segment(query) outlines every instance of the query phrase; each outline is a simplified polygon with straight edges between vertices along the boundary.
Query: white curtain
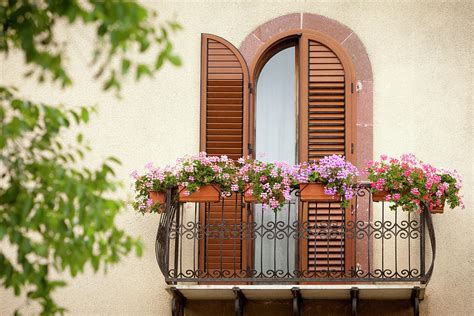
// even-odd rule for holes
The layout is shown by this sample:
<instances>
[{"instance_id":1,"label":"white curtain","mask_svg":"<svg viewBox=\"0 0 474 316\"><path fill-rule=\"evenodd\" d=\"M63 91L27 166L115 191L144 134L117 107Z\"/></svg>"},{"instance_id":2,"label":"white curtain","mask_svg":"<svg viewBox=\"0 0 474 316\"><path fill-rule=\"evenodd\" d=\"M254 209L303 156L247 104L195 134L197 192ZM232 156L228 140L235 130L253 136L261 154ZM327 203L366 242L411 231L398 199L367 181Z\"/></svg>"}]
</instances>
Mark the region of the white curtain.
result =
<instances>
[{"instance_id":1,"label":"white curtain","mask_svg":"<svg viewBox=\"0 0 474 316\"><path fill-rule=\"evenodd\" d=\"M295 56L295 47L290 47L275 54L265 65L258 79L256 91L256 158L266 162L285 161L293 165L296 161L296 91ZM280 270L284 273L292 273L295 267L295 251L296 240L292 237L282 236L284 239L276 239L272 233L267 231L265 236L255 239L255 268L258 272L262 272L266 275L270 276L269 270ZM254 209L257 225L263 225L268 228L272 226L271 222L281 222L280 225L287 225L297 220L297 206L295 202L290 208L286 207L276 213L268 209L262 211L261 205L256 205Z\"/></svg>"}]
</instances>

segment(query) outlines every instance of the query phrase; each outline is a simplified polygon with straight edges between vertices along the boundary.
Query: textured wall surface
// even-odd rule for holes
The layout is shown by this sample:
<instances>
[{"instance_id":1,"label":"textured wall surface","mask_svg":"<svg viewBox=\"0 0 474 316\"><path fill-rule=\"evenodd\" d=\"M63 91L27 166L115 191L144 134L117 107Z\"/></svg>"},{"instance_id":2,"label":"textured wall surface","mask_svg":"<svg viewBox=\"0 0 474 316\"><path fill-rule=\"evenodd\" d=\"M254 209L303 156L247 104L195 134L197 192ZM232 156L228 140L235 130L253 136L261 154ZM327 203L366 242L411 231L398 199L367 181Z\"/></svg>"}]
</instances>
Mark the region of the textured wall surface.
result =
<instances>
[{"instance_id":1,"label":"textured wall surface","mask_svg":"<svg viewBox=\"0 0 474 316\"><path fill-rule=\"evenodd\" d=\"M265 1L216 3L212 2L147 2L146 4L159 10L163 17L177 16L185 29L175 38L176 48L183 58L184 65L177 69L167 65L156 77L139 83L126 83L121 101L102 91L92 79L94 73L87 66L93 33L81 27L58 30L70 39L70 70L75 80L74 88L63 91L56 86L40 85L22 78L22 58L14 54L1 63L1 84L17 85L23 94L36 100L73 105L100 104L100 111L86 131L94 150L88 161L92 166L97 158L112 155L119 157L124 162L117 175L130 187L129 173L151 160L159 164L172 163L179 155L198 152L199 141L200 33L205 32L222 36L238 47L247 35L259 25L275 17L289 13L308 12L326 16L350 27L364 43L372 64L374 84L374 154L398 155L404 152L414 152L422 159L447 168L456 168L465 178L466 209L447 210L444 215L435 216L434 222L438 242L436 267L421 307L423 315L473 315L473 202L473 90L474 6L472 1L447 3L410 1L348 2L271 2ZM164 290L164 282L154 258L154 239L158 220L156 216L138 216L131 209L119 218L118 224L129 232L142 238L147 246L142 259L131 256L105 274L87 273L71 281L68 287L57 294L57 299L74 315L169 315L171 298ZM25 305L24 299L14 297L11 292L0 290L0 315L7 315L21 305L26 315L36 311L35 305ZM190 306L190 314L231 315L231 305L214 302L199 306L194 303ZM289 314L287 303L252 305L251 309L257 314L272 315ZM367 304L363 308L382 315L385 304ZM344 314L348 309L337 304L324 315ZM130 197L130 190L123 190L123 198ZM321 305L314 305L313 311L322 311Z\"/></svg>"}]
</instances>

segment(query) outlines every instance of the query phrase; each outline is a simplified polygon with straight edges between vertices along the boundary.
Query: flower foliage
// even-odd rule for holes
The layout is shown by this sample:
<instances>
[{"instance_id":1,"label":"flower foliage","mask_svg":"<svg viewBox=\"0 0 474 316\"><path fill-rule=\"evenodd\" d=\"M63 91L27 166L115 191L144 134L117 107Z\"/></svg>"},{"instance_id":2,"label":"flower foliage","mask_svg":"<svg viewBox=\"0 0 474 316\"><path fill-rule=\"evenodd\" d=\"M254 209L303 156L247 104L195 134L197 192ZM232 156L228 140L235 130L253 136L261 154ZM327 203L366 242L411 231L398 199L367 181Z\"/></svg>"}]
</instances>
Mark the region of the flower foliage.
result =
<instances>
[{"instance_id":1,"label":"flower foliage","mask_svg":"<svg viewBox=\"0 0 474 316\"><path fill-rule=\"evenodd\" d=\"M154 203L149 196L149 191L163 192L169 189L176 187L177 183L177 174L174 167L167 166L164 168L154 167L152 163L148 163L145 167L146 171L145 175L140 176L137 171L132 172L131 176L135 181L135 199L132 205L135 210L143 214L148 213L158 213L163 206L160 202Z\"/></svg>"},{"instance_id":2,"label":"flower foliage","mask_svg":"<svg viewBox=\"0 0 474 316\"><path fill-rule=\"evenodd\" d=\"M348 202L354 195L354 186L359 172L357 168L340 155L331 155L323 158L318 162L314 161L310 163L303 163L298 166L297 180L301 183L320 183L325 185L325 194L334 196L337 195L341 197L341 206L347 209L349 202Z\"/></svg>"},{"instance_id":3,"label":"flower foliage","mask_svg":"<svg viewBox=\"0 0 474 316\"><path fill-rule=\"evenodd\" d=\"M462 186L462 180L459 174L455 171L450 171L436 168L429 164L419 160L412 154L403 154L400 159L394 158L389 158L385 155L381 156L378 162L369 161L367 171L373 192L380 191L386 191L389 193L384 199L393 203L390 208L395 210L398 206L407 211L413 211L420 210L421 203L425 202L430 210L438 207L442 207L446 202L451 209L459 206L464 207L462 196L460 194L460 190Z\"/></svg>"},{"instance_id":4,"label":"flower foliage","mask_svg":"<svg viewBox=\"0 0 474 316\"><path fill-rule=\"evenodd\" d=\"M227 196L231 195L231 188L233 183L235 183L236 167L234 161L225 156L209 156L204 152L202 152L194 156L187 156L177 161L177 179L178 185L184 187L186 196L198 190L202 185L214 184L218 185L222 191L222 196Z\"/></svg>"},{"instance_id":5,"label":"flower foliage","mask_svg":"<svg viewBox=\"0 0 474 316\"><path fill-rule=\"evenodd\" d=\"M236 178L237 182L232 187L233 191L237 191L243 188L247 191L246 193L254 196L258 202L262 203L263 208L269 208L273 210L279 210L286 202L291 200L291 187L294 182L294 167L286 163L282 162L267 163L252 159L248 157L246 158L240 158L238 161L239 166L238 175Z\"/></svg>"}]
</instances>

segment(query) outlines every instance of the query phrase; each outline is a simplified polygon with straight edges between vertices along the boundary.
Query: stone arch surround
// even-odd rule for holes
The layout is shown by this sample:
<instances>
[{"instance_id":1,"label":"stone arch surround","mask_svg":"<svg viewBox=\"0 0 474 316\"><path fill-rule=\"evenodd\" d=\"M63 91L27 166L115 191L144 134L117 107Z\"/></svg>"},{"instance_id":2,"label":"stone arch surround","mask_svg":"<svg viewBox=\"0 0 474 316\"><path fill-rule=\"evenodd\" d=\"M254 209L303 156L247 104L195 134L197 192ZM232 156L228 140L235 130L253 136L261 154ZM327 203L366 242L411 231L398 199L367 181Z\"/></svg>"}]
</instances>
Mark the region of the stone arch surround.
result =
<instances>
[{"instance_id":1,"label":"stone arch surround","mask_svg":"<svg viewBox=\"0 0 474 316\"><path fill-rule=\"evenodd\" d=\"M257 53L260 47L273 37L283 32L292 30L305 29L313 30L321 32L335 39L351 58L356 72L356 100L357 104L356 123L356 163L359 168L365 167L367 162L373 158L373 77L371 64L366 50L363 44L355 32L343 24L335 20L320 15L307 13L291 13L293 14L284 15L268 21L262 24L255 29L244 39L239 48L247 64L251 64Z\"/></svg>"}]
</instances>

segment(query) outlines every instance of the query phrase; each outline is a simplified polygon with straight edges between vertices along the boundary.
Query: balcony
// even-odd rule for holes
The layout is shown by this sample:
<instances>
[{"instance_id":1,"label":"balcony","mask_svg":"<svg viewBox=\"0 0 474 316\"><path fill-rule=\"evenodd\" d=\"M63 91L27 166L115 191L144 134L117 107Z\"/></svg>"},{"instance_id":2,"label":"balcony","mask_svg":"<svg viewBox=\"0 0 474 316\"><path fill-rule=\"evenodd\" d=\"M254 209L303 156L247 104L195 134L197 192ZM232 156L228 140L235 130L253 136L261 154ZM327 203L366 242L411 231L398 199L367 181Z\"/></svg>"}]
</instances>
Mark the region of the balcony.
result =
<instances>
[{"instance_id":1,"label":"balcony","mask_svg":"<svg viewBox=\"0 0 474 316\"><path fill-rule=\"evenodd\" d=\"M423 298L425 286L429 281L433 270L435 255L435 238L430 211L426 210L418 214L390 209L387 202L373 202L368 183L359 183L355 196L348 210L341 209L339 203L331 202L326 203L300 202L298 189L293 192L293 199L278 212L263 209L259 204L246 203L239 194L224 199L217 203L179 203L176 191L168 191L165 213L161 216L156 239L156 259L173 296L174 315L179 315L187 299L236 299L236 313L240 313L246 299L293 299L293 311L298 314L302 299L351 299L354 315L357 311L357 299L411 299L417 315L419 300Z\"/></svg>"}]
</instances>

